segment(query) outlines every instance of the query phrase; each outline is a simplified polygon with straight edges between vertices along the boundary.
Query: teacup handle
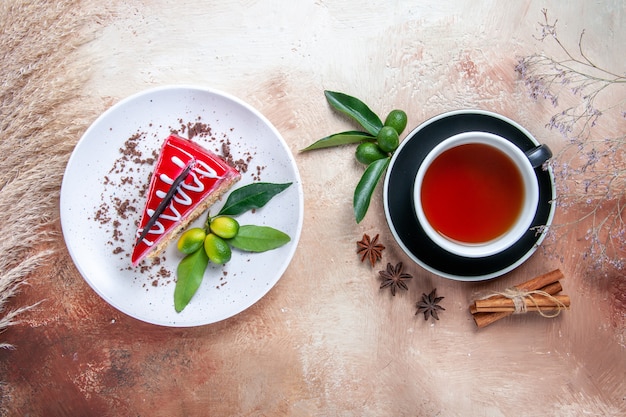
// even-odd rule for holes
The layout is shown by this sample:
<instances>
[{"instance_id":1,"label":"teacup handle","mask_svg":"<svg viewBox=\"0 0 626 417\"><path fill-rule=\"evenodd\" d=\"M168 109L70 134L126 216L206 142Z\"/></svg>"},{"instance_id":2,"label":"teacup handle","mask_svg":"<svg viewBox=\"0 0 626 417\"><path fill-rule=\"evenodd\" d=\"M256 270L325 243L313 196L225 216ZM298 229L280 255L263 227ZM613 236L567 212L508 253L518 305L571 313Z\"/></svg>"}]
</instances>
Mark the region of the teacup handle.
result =
<instances>
[{"instance_id":1,"label":"teacup handle","mask_svg":"<svg viewBox=\"0 0 626 417\"><path fill-rule=\"evenodd\" d=\"M548 146L544 144L535 147L525 152L525 153L534 169L535 168L541 167L545 162L553 156L552 152Z\"/></svg>"}]
</instances>

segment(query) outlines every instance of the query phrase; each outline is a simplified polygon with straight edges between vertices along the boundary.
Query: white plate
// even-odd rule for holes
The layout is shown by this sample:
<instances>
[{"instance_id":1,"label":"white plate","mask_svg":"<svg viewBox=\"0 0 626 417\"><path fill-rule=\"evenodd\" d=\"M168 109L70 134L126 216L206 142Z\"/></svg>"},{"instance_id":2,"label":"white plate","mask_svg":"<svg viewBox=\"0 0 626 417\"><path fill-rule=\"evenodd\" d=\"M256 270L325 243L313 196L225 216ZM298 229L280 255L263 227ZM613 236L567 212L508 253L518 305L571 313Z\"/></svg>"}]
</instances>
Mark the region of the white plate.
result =
<instances>
[{"instance_id":1,"label":"white plate","mask_svg":"<svg viewBox=\"0 0 626 417\"><path fill-rule=\"evenodd\" d=\"M168 86L142 92L123 100L106 111L87 129L71 156L64 175L61 191L60 210L63 233L71 257L85 280L106 302L126 314L143 321L163 326L184 327L210 324L238 314L258 301L275 285L287 268L295 252L302 228L303 216L303 193L299 173L291 152L276 128L254 108L234 97L214 90L192 86ZM150 163L140 164L122 156L121 150L132 136L141 133L138 148L144 157L158 151L171 130L180 130L182 124L197 122L211 125L211 136L195 136L193 140L221 154L220 143L227 137L234 159L250 159L247 170L232 190L256 181L278 183L292 182L291 186L276 196L264 208L243 214L236 219L242 224L268 225L287 233L292 239L287 245L272 251L253 254L234 250L231 261L223 266L209 265L201 286L187 307L180 313L175 313L173 301L176 268L182 257L172 243L160 259L160 265L132 268L130 261L133 237L145 200L140 192L153 169ZM127 207L118 214L119 203L128 200L137 211L133 212ZM204 214L190 226L200 225L207 219ZM216 214L224 198L209 210ZM106 209L103 216L98 213L102 208ZM187 131L179 133L186 138Z\"/></svg>"}]
</instances>

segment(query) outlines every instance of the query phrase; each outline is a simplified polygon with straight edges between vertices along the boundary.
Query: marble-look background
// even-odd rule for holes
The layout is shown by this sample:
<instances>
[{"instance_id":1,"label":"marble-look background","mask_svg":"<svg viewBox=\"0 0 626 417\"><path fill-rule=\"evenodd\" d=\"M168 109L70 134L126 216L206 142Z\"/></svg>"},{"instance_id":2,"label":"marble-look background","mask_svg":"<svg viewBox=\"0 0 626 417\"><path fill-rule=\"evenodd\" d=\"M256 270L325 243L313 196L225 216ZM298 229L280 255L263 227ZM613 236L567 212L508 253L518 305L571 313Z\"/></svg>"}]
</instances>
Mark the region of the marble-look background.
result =
<instances>
[{"instance_id":1,"label":"marble-look background","mask_svg":"<svg viewBox=\"0 0 626 417\"><path fill-rule=\"evenodd\" d=\"M188 416L617 416L626 414L626 346L624 335L623 277L591 271L582 254L586 242L575 235L555 253L540 250L518 269L497 280L479 284L453 282L430 274L411 262L394 241L385 221L379 187L364 222L355 224L351 207L353 190L363 170L348 147L303 154L297 150L328 134L354 127L328 107L322 90L337 90L360 97L382 116L395 107L408 111L410 129L438 113L465 107L496 111L521 123L539 139L558 151L563 137L544 127L555 110L549 102L531 100L514 70L518 58L536 52L557 53L554 43L537 41L543 7L558 23L560 37L575 48L582 29L591 58L624 73L625 5L624 0L588 1L426 1L282 0L194 1L114 1L107 5L85 3L74 12L96 7L103 13L83 29L94 38L67 57L67 68L83 67L88 78L79 91L82 101L75 103L94 118L123 97L147 88L167 84L198 84L226 91L252 104L274 123L291 148L303 179L306 220L294 261L274 289L252 308L224 322L192 329L167 329L141 323L111 308L94 293L76 271L58 235L58 258L32 275L14 305L46 300L2 336L16 349L0 353L4 386L2 405L7 415ZM573 309L550 321L534 315L507 319L478 332L467 309L474 291L503 288L557 268L565 272L564 291L571 296ZM359 262L354 250L363 233L378 234L386 247L383 262L403 262L414 277L407 292L379 291L378 269ZM434 287L445 297L440 321L433 323L415 315L415 301ZM607 120L597 129L600 135L624 130L624 120ZM557 222L576 214L557 212Z\"/></svg>"}]
</instances>

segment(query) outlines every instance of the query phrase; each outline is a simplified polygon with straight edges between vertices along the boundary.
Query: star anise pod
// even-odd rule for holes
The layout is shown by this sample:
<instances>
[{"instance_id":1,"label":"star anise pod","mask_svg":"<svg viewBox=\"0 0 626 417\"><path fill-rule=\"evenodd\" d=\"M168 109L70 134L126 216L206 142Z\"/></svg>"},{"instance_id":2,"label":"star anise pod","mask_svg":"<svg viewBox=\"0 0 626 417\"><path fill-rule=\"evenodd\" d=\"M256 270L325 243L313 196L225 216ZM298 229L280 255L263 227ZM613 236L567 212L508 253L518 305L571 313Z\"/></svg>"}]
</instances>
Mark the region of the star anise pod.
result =
<instances>
[{"instance_id":1,"label":"star anise pod","mask_svg":"<svg viewBox=\"0 0 626 417\"><path fill-rule=\"evenodd\" d=\"M405 290L409 290L405 282L406 281L412 279L412 275L403 272L403 265L400 261L395 267L390 263L387 264L386 270L379 272L380 277L383 281L381 284L380 289L390 287L391 293L394 297L397 288L401 288Z\"/></svg>"},{"instance_id":2,"label":"star anise pod","mask_svg":"<svg viewBox=\"0 0 626 417\"><path fill-rule=\"evenodd\" d=\"M437 297L435 288L427 295L423 292L421 300L416 303L417 309L416 315L423 313L425 320L428 320L429 316L433 317L434 319L439 320L438 311L446 309L439 305L439 303L444 297Z\"/></svg>"},{"instance_id":3,"label":"star anise pod","mask_svg":"<svg viewBox=\"0 0 626 417\"><path fill-rule=\"evenodd\" d=\"M357 242L357 254L361 256L361 262L365 261L366 258L368 258L372 267L373 267L378 260L382 259L382 252L386 247L378 242L379 234L377 234L371 241L369 235L365 234L364 233L362 241Z\"/></svg>"}]
</instances>

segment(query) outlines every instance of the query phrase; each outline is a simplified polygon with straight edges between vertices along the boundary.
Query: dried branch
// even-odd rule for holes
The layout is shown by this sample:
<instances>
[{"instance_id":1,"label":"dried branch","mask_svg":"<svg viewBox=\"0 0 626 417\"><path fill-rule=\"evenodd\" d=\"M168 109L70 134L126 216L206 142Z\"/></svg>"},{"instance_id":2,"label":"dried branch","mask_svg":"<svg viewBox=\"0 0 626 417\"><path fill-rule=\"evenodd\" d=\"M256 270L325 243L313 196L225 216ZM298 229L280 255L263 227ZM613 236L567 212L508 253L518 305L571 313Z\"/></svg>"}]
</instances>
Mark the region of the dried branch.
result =
<instances>
[{"instance_id":1,"label":"dried branch","mask_svg":"<svg viewBox=\"0 0 626 417\"><path fill-rule=\"evenodd\" d=\"M551 23L544 8L538 40L551 39L558 45L562 57L554 57L540 53L520 58L515 69L520 75L532 98L549 100L558 111L559 95L564 94L578 99L576 104L553 114L546 125L550 129L558 130L567 140L567 145L555 155L551 163L557 180L557 206L567 212L571 209L580 214L577 219L565 224L553 225L551 231L560 234L553 239L559 240L584 227L584 238L588 243L588 250L584 255L597 268L608 266L623 270L625 266L626 244L626 135L623 129L617 128L613 135L598 138L594 129L602 118L626 121L626 75L621 75L616 71L599 66L587 54L583 45L585 30L580 35L575 53L559 39L557 32L557 20Z\"/></svg>"}]
</instances>

